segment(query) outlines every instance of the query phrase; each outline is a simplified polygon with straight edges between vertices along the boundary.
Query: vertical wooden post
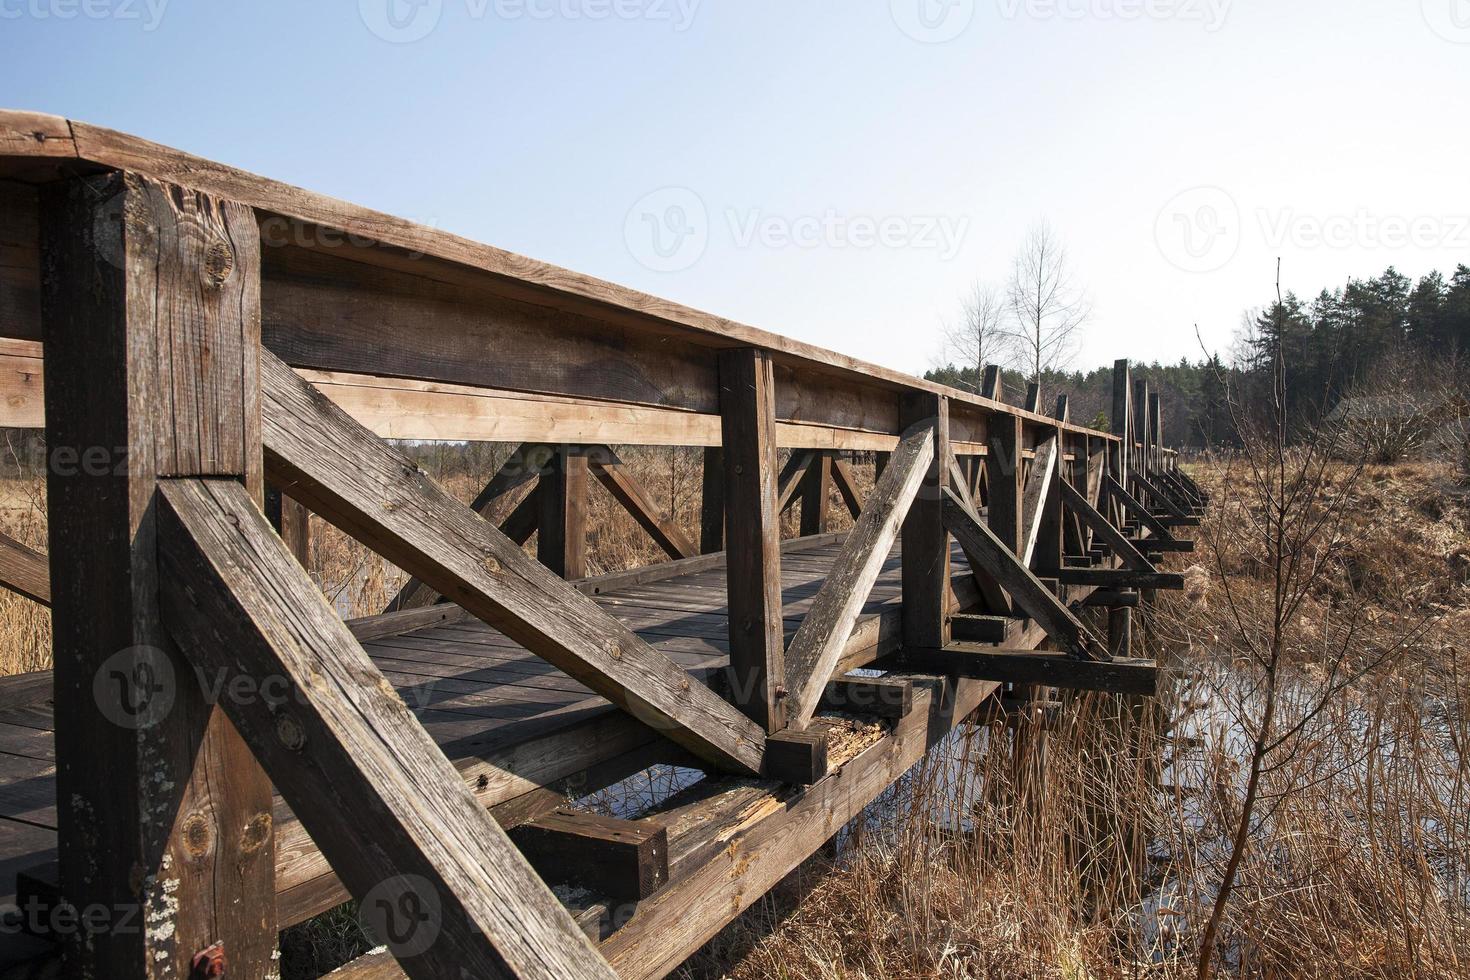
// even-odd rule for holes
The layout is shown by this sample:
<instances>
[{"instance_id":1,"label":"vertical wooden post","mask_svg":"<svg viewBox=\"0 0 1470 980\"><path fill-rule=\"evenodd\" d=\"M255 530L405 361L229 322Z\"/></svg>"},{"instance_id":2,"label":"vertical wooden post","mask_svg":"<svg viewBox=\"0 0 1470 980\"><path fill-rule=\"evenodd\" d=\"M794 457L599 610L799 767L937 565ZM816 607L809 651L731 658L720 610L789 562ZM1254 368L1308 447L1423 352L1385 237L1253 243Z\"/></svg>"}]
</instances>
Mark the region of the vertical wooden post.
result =
<instances>
[{"instance_id":1,"label":"vertical wooden post","mask_svg":"<svg viewBox=\"0 0 1470 980\"><path fill-rule=\"evenodd\" d=\"M1125 488L1129 486L1129 475L1132 464L1132 386L1130 366L1128 359L1118 359L1114 365L1112 407L1110 419L1112 433L1121 440L1113 447L1109 460L1109 467L1112 475L1119 485ZM1117 509L1115 504L1110 504L1111 514L1117 521Z\"/></svg>"},{"instance_id":2,"label":"vertical wooden post","mask_svg":"<svg viewBox=\"0 0 1470 980\"><path fill-rule=\"evenodd\" d=\"M265 514L283 542L304 568L310 568L310 547L309 512L306 507L283 493L279 488L268 485L265 498Z\"/></svg>"},{"instance_id":3,"label":"vertical wooden post","mask_svg":"<svg viewBox=\"0 0 1470 980\"><path fill-rule=\"evenodd\" d=\"M829 490L832 484L832 456L826 452L819 452L814 457L802 481L801 488L801 514L800 533L803 537L823 533L828 522L830 497Z\"/></svg>"},{"instance_id":4,"label":"vertical wooden post","mask_svg":"<svg viewBox=\"0 0 1470 980\"><path fill-rule=\"evenodd\" d=\"M1151 460L1151 434L1148 411L1149 399L1149 386L1147 380L1136 380L1134 384L1133 408L1134 414L1133 426L1134 438L1139 447L1134 467L1140 475L1145 475Z\"/></svg>"},{"instance_id":5,"label":"vertical wooden post","mask_svg":"<svg viewBox=\"0 0 1470 980\"><path fill-rule=\"evenodd\" d=\"M1118 606L1110 608L1108 619L1108 641L1110 654L1116 658L1126 658L1131 656L1132 623L1132 608Z\"/></svg>"},{"instance_id":6,"label":"vertical wooden post","mask_svg":"<svg viewBox=\"0 0 1470 980\"><path fill-rule=\"evenodd\" d=\"M263 494L259 373L260 239L251 209L131 174L113 174L52 184L42 192L43 314L54 639L58 830L61 893L66 902L85 913L62 939L68 977L183 978L195 954L223 942L232 979L277 976L271 784L222 712L209 704L190 661L170 642L160 620L155 540L156 486L169 477L209 477L241 481L260 504Z\"/></svg>"},{"instance_id":7,"label":"vertical wooden post","mask_svg":"<svg viewBox=\"0 0 1470 980\"><path fill-rule=\"evenodd\" d=\"M1039 382L1031 382L1028 386L1024 407L1026 411L1034 413L1040 413L1041 389Z\"/></svg>"},{"instance_id":8,"label":"vertical wooden post","mask_svg":"<svg viewBox=\"0 0 1470 980\"><path fill-rule=\"evenodd\" d=\"M1157 469L1163 469L1163 436L1162 429L1161 396L1157 393L1151 393L1149 399L1149 412L1150 440L1154 453L1152 463Z\"/></svg>"},{"instance_id":9,"label":"vertical wooden post","mask_svg":"<svg viewBox=\"0 0 1470 980\"><path fill-rule=\"evenodd\" d=\"M987 476L989 493L987 522L990 528L1007 547L1019 555L1022 547L1024 472L1021 455L1023 444L1022 420L1015 415L992 416L990 423L989 456L987 460Z\"/></svg>"},{"instance_id":10,"label":"vertical wooden post","mask_svg":"<svg viewBox=\"0 0 1470 980\"><path fill-rule=\"evenodd\" d=\"M724 524L725 516L723 451L721 447L708 447L704 449L701 509L701 537L700 550L703 555L724 550Z\"/></svg>"},{"instance_id":11,"label":"vertical wooden post","mask_svg":"<svg viewBox=\"0 0 1470 980\"><path fill-rule=\"evenodd\" d=\"M720 402L724 451L728 595L732 685L735 704L770 733L785 728L784 688L784 631L780 577L780 534L777 493L774 369L767 353L754 349L723 351L720 357Z\"/></svg>"},{"instance_id":12,"label":"vertical wooden post","mask_svg":"<svg viewBox=\"0 0 1470 980\"><path fill-rule=\"evenodd\" d=\"M996 401L1001 401L1003 396L1002 385L1002 370L999 364L991 364L986 366L982 381L980 393L982 397Z\"/></svg>"},{"instance_id":13,"label":"vertical wooden post","mask_svg":"<svg viewBox=\"0 0 1470 980\"><path fill-rule=\"evenodd\" d=\"M586 450L582 447L560 446L552 455L537 491L540 509L537 544L538 560L563 578L579 579L586 576L586 533L585 524L588 476L589 470Z\"/></svg>"},{"instance_id":14,"label":"vertical wooden post","mask_svg":"<svg viewBox=\"0 0 1470 980\"><path fill-rule=\"evenodd\" d=\"M950 642L950 621L948 603L950 580L950 547L942 510L943 490L949 483L951 449L947 398L930 392L914 391L905 393L900 397L899 426L901 430L928 419L936 420L935 459L925 480L910 508L901 530L903 626L904 645L922 648L943 648Z\"/></svg>"}]
</instances>

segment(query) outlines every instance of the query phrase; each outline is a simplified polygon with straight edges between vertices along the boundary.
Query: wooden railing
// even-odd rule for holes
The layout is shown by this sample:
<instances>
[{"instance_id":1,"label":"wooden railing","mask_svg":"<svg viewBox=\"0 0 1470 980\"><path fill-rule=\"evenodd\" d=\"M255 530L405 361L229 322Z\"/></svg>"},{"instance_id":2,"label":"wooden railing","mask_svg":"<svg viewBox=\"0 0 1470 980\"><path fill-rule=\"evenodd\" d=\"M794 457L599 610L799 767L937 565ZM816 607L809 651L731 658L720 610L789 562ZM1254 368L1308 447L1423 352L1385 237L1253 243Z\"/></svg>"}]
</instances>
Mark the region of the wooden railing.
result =
<instances>
[{"instance_id":1,"label":"wooden railing","mask_svg":"<svg viewBox=\"0 0 1470 980\"><path fill-rule=\"evenodd\" d=\"M0 375L6 395L3 424L46 429L51 559L0 540L0 580L53 609L61 894L141 907L148 930L73 940L65 952L76 975L167 976L222 943L233 976L270 976L279 924L274 787L348 892L360 898L399 875L427 881L443 902L441 942L393 952L410 976L611 976L615 974L361 648L373 627L342 624L301 566L306 509L327 518L412 575L384 618L432 622L441 597L488 623L716 771L810 785L826 776L825 737L811 731L815 711L852 660L860 613L883 563L901 539L902 610L892 642L863 645L867 663L1015 683L1149 688L1153 669L1128 660L1129 603L1115 602L1106 638L1082 621L1079 605L1092 591L1175 585L1154 563L1176 525L1195 520L1204 497L1163 450L1158 401L1120 370L1112 434L1071 424L1065 398L1046 416L1034 387L1022 409L1004 403L994 370L982 396L967 394L85 124L26 113L0 113ZM678 564L718 551L728 573L730 683L718 691L689 674L592 601L585 577L584 495L597 479ZM782 623L780 514L801 499L803 535L822 533L829 488L837 489L856 523L789 646ZM655 507L610 444L706 447L700 542ZM440 489L386 439L484 440L523 444L470 507ZM94 683L112 670L130 707L147 706L153 677L170 675L171 708L117 735L117 709ZM276 679L281 696L209 702L193 679L202 667L240 685ZM1048 656L964 645L999 623L1000 642L1035 635L1056 645ZM881 453L875 489L863 500L843 453ZM483 518L503 496L535 482L535 489L498 527ZM951 537L969 561L957 585ZM1124 567L1090 561L1100 548ZM796 450L778 472L778 447ZM521 547L536 533L537 560Z\"/></svg>"}]
</instances>

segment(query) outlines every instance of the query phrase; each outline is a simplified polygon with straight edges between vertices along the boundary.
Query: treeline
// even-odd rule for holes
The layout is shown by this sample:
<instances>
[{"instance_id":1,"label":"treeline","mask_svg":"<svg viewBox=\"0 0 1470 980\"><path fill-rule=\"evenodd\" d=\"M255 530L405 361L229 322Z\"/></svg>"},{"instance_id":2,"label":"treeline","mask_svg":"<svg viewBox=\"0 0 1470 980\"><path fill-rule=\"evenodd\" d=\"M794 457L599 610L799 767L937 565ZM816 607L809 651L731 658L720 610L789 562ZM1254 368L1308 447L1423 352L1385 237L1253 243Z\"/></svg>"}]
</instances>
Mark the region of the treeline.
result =
<instances>
[{"instance_id":1,"label":"treeline","mask_svg":"<svg viewBox=\"0 0 1470 980\"><path fill-rule=\"evenodd\" d=\"M1269 401L1278 344L1285 365L1288 421L1294 425L1311 424L1328 412L1347 394L1371 388L1376 391L1424 383L1426 377L1464 382L1463 356L1470 353L1470 267L1461 264L1449 278L1435 271L1414 282L1391 267L1376 279L1354 280L1335 290L1324 289L1310 302L1290 293L1247 315L1231 353L1168 365L1133 363L1133 373L1160 395L1166 443L1180 447L1227 447L1238 444L1234 414L1261 410ZM1047 371L1042 374L1043 412L1051 414L1057 394L1069 394L1071 419L1108 429L1112 398L1112 366L1087 371ZM966 390L979 391L978 370L949 365L926 371L925 378ZM1003 398L1011 404L1023 404L1029 378L1018 371L1003 371Z\"/></svg>"}]
</instances>

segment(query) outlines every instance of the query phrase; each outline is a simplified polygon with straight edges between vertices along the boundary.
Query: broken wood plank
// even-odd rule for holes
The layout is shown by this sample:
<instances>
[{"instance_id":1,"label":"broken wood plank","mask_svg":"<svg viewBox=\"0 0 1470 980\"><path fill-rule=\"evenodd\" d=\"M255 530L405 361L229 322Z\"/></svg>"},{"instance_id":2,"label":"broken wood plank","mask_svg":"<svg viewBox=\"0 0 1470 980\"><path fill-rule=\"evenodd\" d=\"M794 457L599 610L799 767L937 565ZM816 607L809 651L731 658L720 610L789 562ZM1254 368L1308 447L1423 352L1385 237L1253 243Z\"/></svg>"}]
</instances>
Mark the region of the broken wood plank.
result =
<instances>
[{"instance_id":1,"label":"broken wood plank","mask_svg":"<svg viewBox=\"0 0 1470 980\"><path fill-rule=\"evenodd\" d=\"M764 739L759 728L586 597L532 559L488 522L438 488L413 463L359 425L267 351L261 354L267 407L264 427L266 455L274 479L308 506L514 640L675 741L719 766L757 773Z\"/></svg>"}]
</instances>

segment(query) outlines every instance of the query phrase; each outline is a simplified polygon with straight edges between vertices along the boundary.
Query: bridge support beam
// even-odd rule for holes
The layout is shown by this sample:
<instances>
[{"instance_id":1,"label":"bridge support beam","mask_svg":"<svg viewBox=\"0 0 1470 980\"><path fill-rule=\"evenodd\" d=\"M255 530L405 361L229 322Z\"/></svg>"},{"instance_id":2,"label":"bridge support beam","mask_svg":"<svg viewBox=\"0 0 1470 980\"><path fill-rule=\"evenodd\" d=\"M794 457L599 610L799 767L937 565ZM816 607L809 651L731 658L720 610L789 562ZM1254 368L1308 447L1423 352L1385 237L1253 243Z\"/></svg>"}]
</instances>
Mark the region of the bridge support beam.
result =
<instances>
[{"instance_id":1,"label":"bridge support beam","mask_svg":"<svg viewBox=\"0 0 1470 980\"><path fill-rule=\"evenodd\" d=\"M194 672L161 628L155 540L160 480L196 476L243 483L254 506L261 507L260 250L257 220L249 208L140 176L118 173L52 184L43 195L42 233L47 441L53 463L47 476L54 628L58 827L61 895L75 908L125 911L134 926L82 916L64 939L65 976L182 977L197 954L223 943L234 978L275 976L276 931L271 784L225 715L208 703Z\"/></svg>"}]
</instances>

